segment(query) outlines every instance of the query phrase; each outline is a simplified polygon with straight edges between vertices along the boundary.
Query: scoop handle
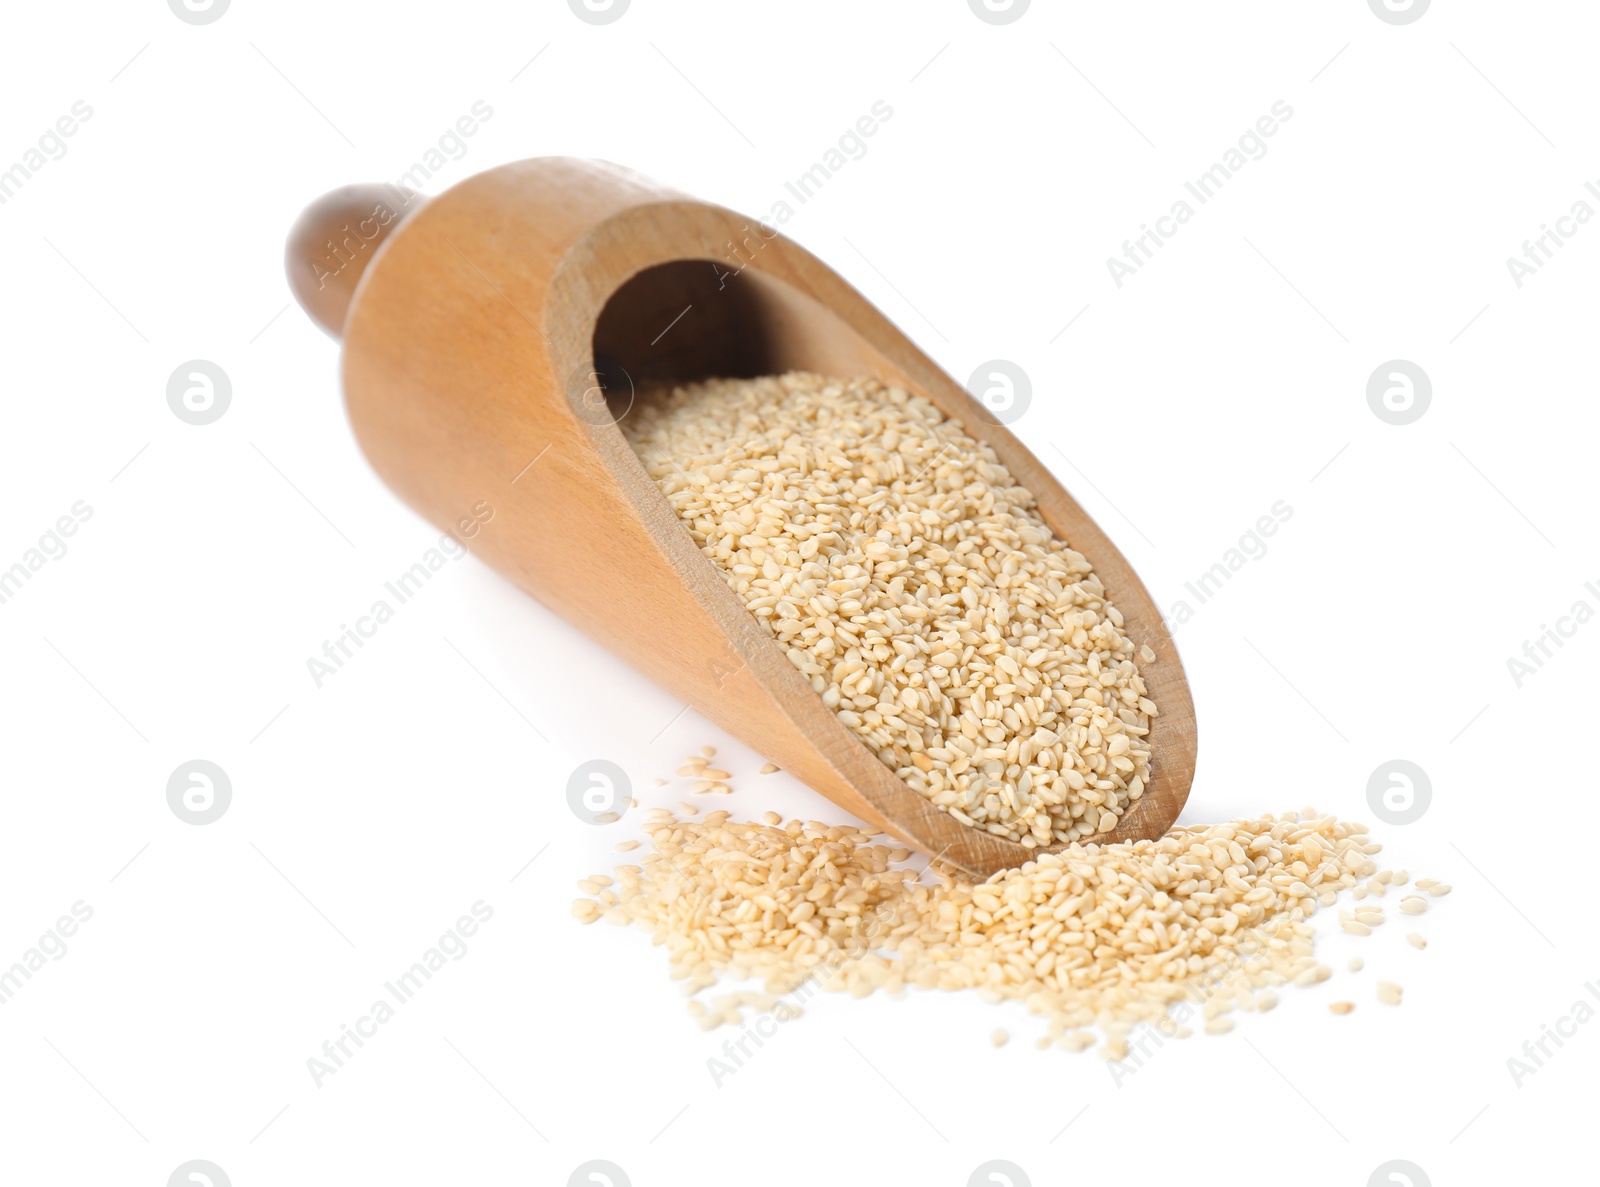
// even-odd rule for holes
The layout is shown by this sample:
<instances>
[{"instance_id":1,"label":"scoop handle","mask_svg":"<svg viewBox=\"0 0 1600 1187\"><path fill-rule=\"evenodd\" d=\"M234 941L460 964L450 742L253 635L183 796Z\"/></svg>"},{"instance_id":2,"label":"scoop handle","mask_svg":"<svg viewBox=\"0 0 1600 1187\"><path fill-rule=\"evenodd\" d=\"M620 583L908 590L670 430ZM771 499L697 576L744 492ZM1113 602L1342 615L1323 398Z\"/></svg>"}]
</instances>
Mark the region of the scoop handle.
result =
<instances>
[{"instance_id":1,"label":"scoop handle","mask_svg":"<svg viewBox=\"0 0 1600 1187\"><path fill-rule=\"evenodd\" d=\"M293 295L309 317L334 338L340 340L355 289L382 242L427 199L413 190L387 183L358 183L338 188L309 203L290 230L285 247L285 271Z\"/></svg>"}]
</instances>

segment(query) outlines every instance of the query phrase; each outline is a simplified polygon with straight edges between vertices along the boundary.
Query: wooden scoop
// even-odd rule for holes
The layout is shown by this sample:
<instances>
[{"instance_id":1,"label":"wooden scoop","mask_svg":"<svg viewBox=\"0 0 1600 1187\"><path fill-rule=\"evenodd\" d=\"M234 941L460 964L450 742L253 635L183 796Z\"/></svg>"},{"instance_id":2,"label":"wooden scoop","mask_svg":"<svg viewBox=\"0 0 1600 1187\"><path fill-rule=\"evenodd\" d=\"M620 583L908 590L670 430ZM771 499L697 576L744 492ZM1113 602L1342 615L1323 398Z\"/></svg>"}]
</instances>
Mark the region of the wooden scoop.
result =
<instances>
[{"instance_id":1,"label":"wooden scoop","mask_svg":"<svg viewBox=\"0 0 1600 1187\"><path fill-rule=\"evenodd\" d=\"M901 781L825 705L696 544L615 425L635 400L664 384L805 370L839 376L869 375L924 396L989 447L1031 492L1052 531L1090 559L1135 641L1158 656L1142 671L1159 711L1151 733L1153 781L1103 842L1153 838L1168 830L1188 796L1197 748L1193 706L1180 661L1155 605L1119 550L1029 451L866 300L819 260L775 231L608 163L545 157L492 168L427 201L393 186L349 186L313 203L290 233L286 256L290 284L306 312L344 343L343 380L349 416L370 464L405 501L444 532L471 522L480 503L494 508L493 522L464 543L524 590L737 737L856 816L977 876L1024 863L1035 851L955 821Z\"/></svg>"}]
</instances>

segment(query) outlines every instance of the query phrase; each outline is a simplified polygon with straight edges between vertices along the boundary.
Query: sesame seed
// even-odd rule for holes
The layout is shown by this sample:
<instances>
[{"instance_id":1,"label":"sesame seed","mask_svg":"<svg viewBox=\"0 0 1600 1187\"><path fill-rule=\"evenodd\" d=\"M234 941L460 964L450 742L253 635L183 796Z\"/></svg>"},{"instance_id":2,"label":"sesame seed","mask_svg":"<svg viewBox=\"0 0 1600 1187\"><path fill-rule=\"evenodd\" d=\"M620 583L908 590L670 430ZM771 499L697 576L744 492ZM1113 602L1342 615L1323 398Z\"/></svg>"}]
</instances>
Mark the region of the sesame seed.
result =
<instances>
[{"instance_id":1,"label":"sesame seed","mask_svg":"<svg viewBox=\"0 0 1600 1187\"><path fill-rule=\"evenodd\" d=\"M1109 1058L1125 1058L1130 1028L1142 1022L1172 1033L1178 1020L1167 1010L1188 999L1201 1000L1206 1032L1224 1033L1237 1010L1271 1011L1284 984L1312 986L1332 978L1332 968L1315 960L1311 917L1320 898L1306 885L1350 893L1372 876L1366 828L1310 812L1175 829L1159 839L1106 845L1073 843L977 883L936 861L927 877L898 864L912 855L864 826L789 819L769 810L754 822L735 821L725 809L695 820L655 808L646 825L650 848L639 865L619 866L614 876L583 879L578 888L600 901L573 910L582 922L600 918L641 928L661 944L675 975L693 995L725 977L757 980L770 995L787 993L809 980L856 997L911 988L974 993L987 1002L1019 1001L1044 1020L1055 1047L1090 1047L1098 1028ZM752 1002L714 1000L698 1025L731 1025ZM1368 926L1346 910L1347 923Z\"/></svg>"},{"instance_id":2,"label":"sesame seed","mask_svg":"<svg viewBox=\"0 0 1600 1187\"><path fill-rule=\"evenodd\" d=\"M643 399L619 426L695 542L838 719L913 790L964 824L1033 847L1086 840L1113 829L1152 778L1149 730L1157 711L1138 668L1156 653L1133 642L1088 560L1052 533L1035 502L992 451L924 398L870 379L836 379L800 372L751 379L708 380ZM716 783L728 776L701 763L680 768L680 775ZM698 794L725 794L721 787L696 785Z\"/></svg>"}]
</instances>

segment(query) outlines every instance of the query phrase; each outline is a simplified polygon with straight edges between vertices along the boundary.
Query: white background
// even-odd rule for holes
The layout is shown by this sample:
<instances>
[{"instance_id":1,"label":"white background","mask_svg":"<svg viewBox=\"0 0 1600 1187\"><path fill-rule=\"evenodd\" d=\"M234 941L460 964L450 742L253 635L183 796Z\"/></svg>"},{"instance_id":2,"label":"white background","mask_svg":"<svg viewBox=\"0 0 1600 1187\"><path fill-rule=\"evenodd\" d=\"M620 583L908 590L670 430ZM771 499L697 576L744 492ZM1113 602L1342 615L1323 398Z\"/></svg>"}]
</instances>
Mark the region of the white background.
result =
<instances>
[{"instance_id":1,"label":"white background","mask_svg":"<svg viewBox=\"0 0 1600 1187\"><path fill-rule=\"evenodd\" d=\"M1591 1126L1600 1025L1587 1024L1519 1088L1505 1063L1600 981L1584 838L1598 823L1587 737L1600 625L1587 625L1518 689L1505 662L1600 580L1593 519L1597 225L1589 224L1519 290L1504 261L1600 181L1592 6L1458 0L1395 28L1358 0L1312 5L1035 5L1014 25L991 27L960 3L758 5L637 0L618 23L594 28L557 0L431 5L240 1L203 28L147 1L8 7L0 114L0 168L16 161L80 98L94 115L0 210L6 423L0 442L0 567L10 566L79 499L94 514L0 611L7 774L0 818L0 967L18 959L78 899L94 916L0 1011L0 1180L160 1185L186 1159L212 1159L238 1184L562 1182L585 1159L610 1159L636 1184L964 1182L980 1161L1005 1157L1042 1185L1104 1179L1233 1183L1262 1174L1355 1186L1387 1159L1411 1159L1437 1184L1506 1182L1570 1157ZM303 204L338 183L398 178L481 98L494 115L427 187L432 193L499 162L552 153L606 157L738 210L763 214L879 98L894 117L784 228L863 290L955 377L998 355L1023 365L1036 394L1018 433L1108 530L1166 608L1279 499L1294 517L1178 634L1200 717L1201 759L1185 821L1315 806L1367 820L1366 780L1378 763L1402 756L1429 772L1434 803L1418 824L1376 829L1388 860L1457 887L1419 922L1430 949L1405 946L1406 920L1360 942L1319 921L1335 978L1222 1036L1169 1046L1120 1085L1096 1056L1035 1051L1036 1019L954 996L819 1001L719 1089L705 1067L732 1032L700 1033L644 934L572 921L573 880L610 867L638 817L592 829L566 809L566 775L591 757L622 763L647 806L683 798L649 783L710 742L737 776L733 809L844 817L787 776L754 777L761 760L572 632L473 558L452 565L319 690L305 662L437 539L366 467L340 407L335 346L288 303L282 237ZM470 946L320 1089L305 1064L478 899L495 911ZM1280 99L1295 114L1226 188L1119 289L1105 264ZM214 425L183 424L166 406L167 376L191 358L212 359L232 377L233 404ZM1367 376L1391 358L1414 359L1433 381L1431 408L1411 426L1384 424L1366 405ZM167 776L193 757L221 764L234 792L221 820L195 828L167 808ZM1400 1010L1375 1004L1374 975L1406 986Z\"/></svg>"}]
</instances>

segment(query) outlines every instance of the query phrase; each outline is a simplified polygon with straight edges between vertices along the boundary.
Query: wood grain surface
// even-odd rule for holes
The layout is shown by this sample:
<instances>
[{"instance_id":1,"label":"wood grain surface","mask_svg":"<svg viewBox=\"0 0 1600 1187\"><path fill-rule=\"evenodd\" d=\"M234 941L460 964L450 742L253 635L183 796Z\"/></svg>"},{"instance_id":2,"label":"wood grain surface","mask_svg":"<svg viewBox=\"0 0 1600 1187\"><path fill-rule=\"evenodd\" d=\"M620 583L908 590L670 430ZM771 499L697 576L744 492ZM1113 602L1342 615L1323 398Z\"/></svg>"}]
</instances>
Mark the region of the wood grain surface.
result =
<instances>
[{"instance_id":1,"label":"wood grain surface","mask_svg":"<svg viewBox=\"0 0 1600 1187\"><path fill-rule=\"evenodd\" d=\"M1193 779L1197 730L1185 674L1157 608L1121 552L1035 457L860 294L797 244L728 210L686 197L618 166L565 157L512 163L472 177L393 223L362 261L346 309L320 307L319 320L344 332L344 390L353 427L371 464L395 491L430 522L448 532L481 501L495 508L493 525L466 542L476 554L579 629L847 811L978 876L1023 863L1036 851L960 824L909 788L834 716L700 550L616 427L633 402L666 383L802 369L843 376L869 375L924 395L993 451L1035 496L1046 523L1093 563L1136 644L1147 644L1158 658L1141 669L1159 712L1151 732L1153 777L1143 796L1102 841L1157 837L1177 819ZM335 223L383 191L355 186L313 218ZM318 225L296 229L302 243L318 243Z\"/></svg>"}]
</instances>

